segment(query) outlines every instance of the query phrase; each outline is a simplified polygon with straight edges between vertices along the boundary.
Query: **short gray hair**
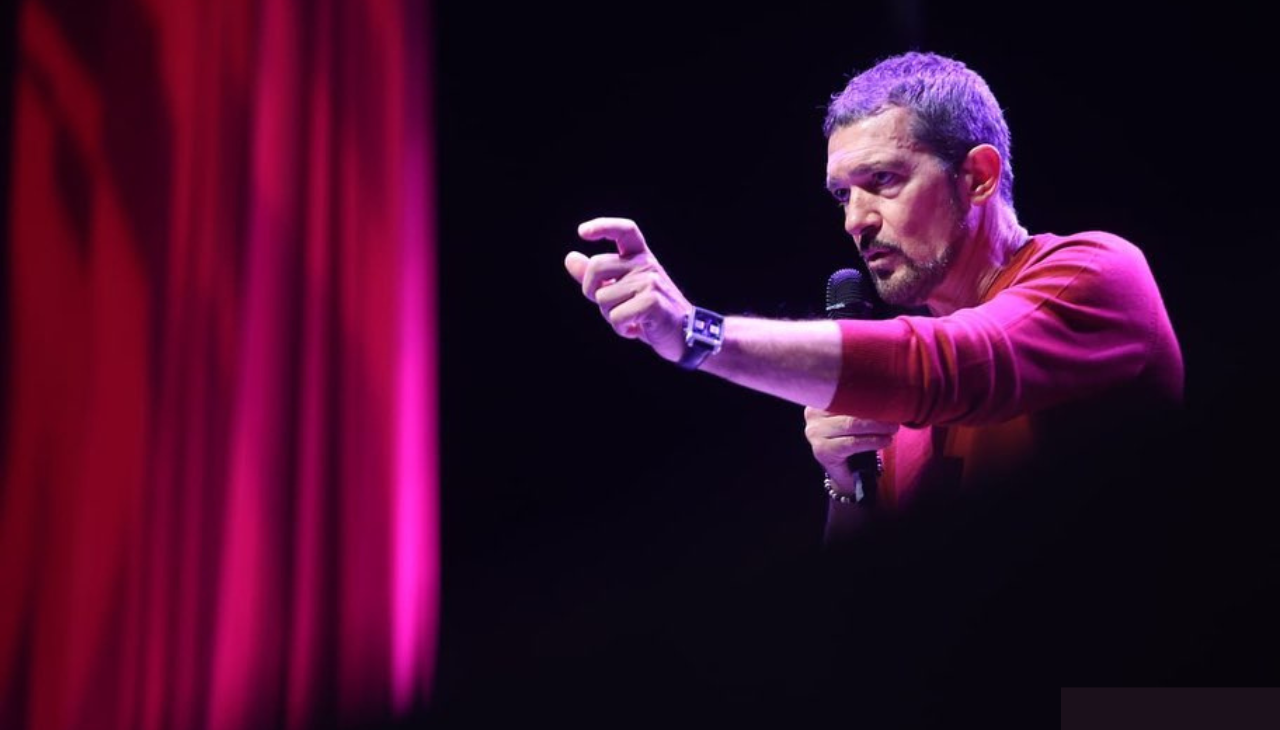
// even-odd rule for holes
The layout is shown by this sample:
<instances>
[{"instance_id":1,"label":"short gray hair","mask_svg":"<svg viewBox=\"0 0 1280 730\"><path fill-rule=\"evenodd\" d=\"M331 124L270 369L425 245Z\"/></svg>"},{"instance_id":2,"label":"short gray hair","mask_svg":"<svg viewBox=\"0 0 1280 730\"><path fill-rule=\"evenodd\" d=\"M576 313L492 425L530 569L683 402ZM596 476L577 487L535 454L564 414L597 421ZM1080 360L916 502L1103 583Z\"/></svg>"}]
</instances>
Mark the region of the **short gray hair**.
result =
<instances>
[{"instance_id":1,"label":"short gray hair","mask_svg":"<svg viewBox=\"0 0 1280 730\"><path fill-rule=\"evenodd\" d=\"M910 52L883 60L850 80L843 91L833 96L824 123L824 132L829 138L836 130L895 107L908 108L913 114L911 129L916 139L955 173L971 149L981 144L989 144L998 150L1004 163L999 188L1000 197L1012 208L1013 202L1013 176L1010 133L1002 111L984 79L959 61L930 53Z\"/></svg>"}]
</instances>

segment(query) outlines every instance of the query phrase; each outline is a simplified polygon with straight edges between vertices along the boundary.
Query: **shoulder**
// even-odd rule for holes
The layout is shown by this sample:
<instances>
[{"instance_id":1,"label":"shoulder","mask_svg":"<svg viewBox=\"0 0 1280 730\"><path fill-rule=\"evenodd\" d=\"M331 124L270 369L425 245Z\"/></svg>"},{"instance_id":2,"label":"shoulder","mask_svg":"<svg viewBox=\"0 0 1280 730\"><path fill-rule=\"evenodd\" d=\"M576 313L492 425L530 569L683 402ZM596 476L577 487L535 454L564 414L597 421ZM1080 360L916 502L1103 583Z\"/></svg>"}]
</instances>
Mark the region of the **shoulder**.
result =
<instances>
[{"instance_id":1,"label":"shoulder","mask_svg":"<svg viewBox=\"0 0 1280 730\"><path fill-rule=\"evenodd\" d=\"M984 301L985 312L998 314L1009 327L1048 321L1058 323L1075 332L1115 332L1139 340L1148 340L1163 320L1163 304L1159 290L1143 253L1136 245L1121 236L1101 231L1088 231L1069 235L1043 233L1034 235L1016 255L988 292Z\"/></svg>"},{"instance_id":2,"label":"shoulder","mask_svg":"<svg viewBox=\"0 0 1280 730\"><path fill-rule=\"evenodd\" d=\"M1103 231L1086 231L1067 235L1048 233L1035 234L1029 241L1025 255L1019 255L1026 263L1026 269L1038 269L1047 265L1077 266L1089 272L1102 267L1149 272L1149 266L1141 249L1131 241L1116 234ZM1113 269L1110 273L1123 273Z\"/></svg>"},{"instance_id":3,"label":"shoulder","mask_svg":"<svg viewBox=\"0 0 1280 730\"><path fill-rule=\"evenodd\" d=\"M1071 260L1083 263L1093 259L1108 260L1127 260L1140 263L1145 266L1145 256L1137 245L1125 238L1113 233L1102 231L1086 231L1067 235L1048 233L1034 234L1027 245L1029 249L1029 263L1038 263L1050 260L1055 261Z\"/></svg>"},{"instance_id":4,"label":"shoulder","mask_svg":"<svg viewBox=\"0 0 1280 730\"><path fill-rule=\"evenodd\" d=\"M1067 235L1044 233L1034 235L1017 257L1007 284L1013 286L1040 284L1074 298L1092 299L1098 297L1108 300L1115 299L1118 304L1157 295L1154 279L1145 256L1139 247L1124 237L1104 231L1086 231Z\"/></svg>"}]
</instances>

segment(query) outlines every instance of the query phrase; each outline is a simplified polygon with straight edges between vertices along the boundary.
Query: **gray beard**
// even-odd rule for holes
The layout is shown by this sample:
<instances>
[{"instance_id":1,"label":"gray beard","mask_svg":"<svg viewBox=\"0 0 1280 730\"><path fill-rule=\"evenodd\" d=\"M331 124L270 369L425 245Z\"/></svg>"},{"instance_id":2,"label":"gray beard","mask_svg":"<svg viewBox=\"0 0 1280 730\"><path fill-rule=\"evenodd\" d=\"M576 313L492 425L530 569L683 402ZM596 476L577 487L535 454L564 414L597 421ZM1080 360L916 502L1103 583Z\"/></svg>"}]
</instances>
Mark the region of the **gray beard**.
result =
<instances>
[{"instance_id":1,"label":"gray beard","mask_svg":"<svg viewBox=\"0 0 1280 730\"><path fill-rule=\"evenodd\" d=\"M872 276L881 299L893 306L922 306L931 293L945 278L952 264L956 252L971 233L967 217L961 209L959 198L953 189L951 207L956 219L949 245L940 257L924 262L919 262L909 259L898 245L892 242L876 239L874 245L893 251L903 263L887 277ZM866 250L869 246L863 244L862 249Z\"/></svg>"},{"instance_id":2,"label":"gray beard","mask_svg":"<svg viewBox=\"0 0 1280 730\"><path fill-rule=\"evenodd\" d=\"M877 292L886 303L897 306L915 306L922 305L933 290L941 283L950 268L952 257L950 248L942 257L921 263L908 259L898 251L900 259L903 263L886 277L874 276Z\"/></svg>"}]
</instances>

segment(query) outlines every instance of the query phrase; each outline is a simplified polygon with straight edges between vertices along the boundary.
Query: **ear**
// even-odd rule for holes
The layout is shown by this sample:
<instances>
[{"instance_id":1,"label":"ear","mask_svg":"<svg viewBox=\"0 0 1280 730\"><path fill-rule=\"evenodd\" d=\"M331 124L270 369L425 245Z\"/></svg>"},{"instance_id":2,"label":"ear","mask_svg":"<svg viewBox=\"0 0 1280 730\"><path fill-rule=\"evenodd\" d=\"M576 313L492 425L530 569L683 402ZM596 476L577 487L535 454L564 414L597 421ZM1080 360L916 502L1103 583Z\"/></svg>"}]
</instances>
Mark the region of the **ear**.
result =
<instances>
[{"instance_id":1,"label":"ear","mask_svg":"<svg viewBox=\"0 0 1280 730\"><path fill-rule=\"evenodd\" d=\"M972 204L983 204L998 192L1003 168L1003 160L998 150L989 144L980 144L969 151L962 165L960 180L965 194Z\"/></svg>"}]
</instances>

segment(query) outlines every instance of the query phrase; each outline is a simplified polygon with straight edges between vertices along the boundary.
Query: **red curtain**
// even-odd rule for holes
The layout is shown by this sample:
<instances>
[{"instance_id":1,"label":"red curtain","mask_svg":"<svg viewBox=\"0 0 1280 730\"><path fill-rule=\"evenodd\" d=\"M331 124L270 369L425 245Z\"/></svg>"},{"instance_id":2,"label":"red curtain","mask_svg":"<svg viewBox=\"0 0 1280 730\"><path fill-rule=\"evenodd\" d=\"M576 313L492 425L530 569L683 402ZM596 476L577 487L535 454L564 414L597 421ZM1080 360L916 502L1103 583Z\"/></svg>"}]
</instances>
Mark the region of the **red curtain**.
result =
<instances>
[{"instance_id":1,"label":"red curtain","mask_svg":"<svg viewBox=\"0 0 1280 730\"><path fill-rule=\"evenodd\" d=\"M36 730L349 726L388 719L422 706L429 696L436 636L438 569L434 257L426 10L416 0L101 0L24 0L18 11L9 242L4 268L9 291L0 498L0 727Z\"/></svg>"}]
</instances>

